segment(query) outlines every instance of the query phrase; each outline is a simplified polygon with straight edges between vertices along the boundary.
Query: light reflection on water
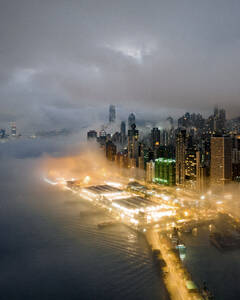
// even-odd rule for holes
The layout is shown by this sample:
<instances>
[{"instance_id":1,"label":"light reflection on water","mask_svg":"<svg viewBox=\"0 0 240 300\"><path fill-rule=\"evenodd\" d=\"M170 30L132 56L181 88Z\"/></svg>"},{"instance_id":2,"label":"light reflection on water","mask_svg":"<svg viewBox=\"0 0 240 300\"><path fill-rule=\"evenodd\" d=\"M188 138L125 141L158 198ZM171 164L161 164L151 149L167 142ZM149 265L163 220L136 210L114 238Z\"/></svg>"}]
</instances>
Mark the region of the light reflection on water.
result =
<instances>
[{"instance_id":1,"label":"light reflection on water","mask_svg":"<svg viewBox=\"0 0 240 300\"><path fill-rule=\"evenodd\" d=\"M154 266L145 239L140 235L121 225L106 228L98 230L97 223L107 221L109 217L89 204L67 192L60 191L50 186L41 186L37 189L21 185L14 191L5 190L2 194L1 201L0 221L1 231L0 263L1 273L0 281L1 299L17 300L40 299L121 299L158 299L163 300L168 299L163 283ZM21 195L21 198L16 197L16 192Z\"/></svg>"}]
</instances>

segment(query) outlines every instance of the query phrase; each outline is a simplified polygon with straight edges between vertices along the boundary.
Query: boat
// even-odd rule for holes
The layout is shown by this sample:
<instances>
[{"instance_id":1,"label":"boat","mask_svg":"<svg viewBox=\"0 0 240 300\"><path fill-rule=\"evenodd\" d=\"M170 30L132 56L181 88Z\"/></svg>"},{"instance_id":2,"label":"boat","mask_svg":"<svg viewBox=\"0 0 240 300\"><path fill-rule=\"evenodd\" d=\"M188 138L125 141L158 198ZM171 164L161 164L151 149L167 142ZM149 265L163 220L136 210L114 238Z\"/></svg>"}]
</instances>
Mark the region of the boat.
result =
<instances>
[{"instance_id":1,"label":"boat","mask_svg":"<svg viewBox=\"0 0 240 300\"><path fill-rule=\"evenodd\" d=\"M97 225L99 229L104 228L108 226L110 226L120 224L119 222L113 221L106 221L108 222L104 222L100 223Z\"/></svg>"}]
</instances>

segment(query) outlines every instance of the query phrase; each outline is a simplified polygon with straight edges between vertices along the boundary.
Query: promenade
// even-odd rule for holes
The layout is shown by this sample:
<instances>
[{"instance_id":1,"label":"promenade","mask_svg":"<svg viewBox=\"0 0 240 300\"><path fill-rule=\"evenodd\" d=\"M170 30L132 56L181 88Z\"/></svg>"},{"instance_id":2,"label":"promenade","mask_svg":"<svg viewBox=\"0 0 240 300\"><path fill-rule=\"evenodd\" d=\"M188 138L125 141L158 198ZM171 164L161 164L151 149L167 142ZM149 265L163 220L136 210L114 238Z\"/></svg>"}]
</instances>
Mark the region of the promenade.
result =
<instances>
[{"instance_id":1,"label":"promenade","mask_svg":"<svg viewBox=\"0 0 240 300\"><path fill-rule=\"evenodd\" d=\"M198 292L194 291L194 293L189 291L186 284L187 282L186 277L184 273L184 269L181 269L179 262L175 259L173 255L169 253L170 249L167 244L164 240L160 240L159 236L159 232L158 232L153 229L147 230L146 236L148 243L151 245L152 249L156 249L160 250L162 257L166 263L166 267L163 267L163 272L165 273L164 280L169 293L172 300L199 300L203 299L202 297Z\"/></svg>"}]
</instances>

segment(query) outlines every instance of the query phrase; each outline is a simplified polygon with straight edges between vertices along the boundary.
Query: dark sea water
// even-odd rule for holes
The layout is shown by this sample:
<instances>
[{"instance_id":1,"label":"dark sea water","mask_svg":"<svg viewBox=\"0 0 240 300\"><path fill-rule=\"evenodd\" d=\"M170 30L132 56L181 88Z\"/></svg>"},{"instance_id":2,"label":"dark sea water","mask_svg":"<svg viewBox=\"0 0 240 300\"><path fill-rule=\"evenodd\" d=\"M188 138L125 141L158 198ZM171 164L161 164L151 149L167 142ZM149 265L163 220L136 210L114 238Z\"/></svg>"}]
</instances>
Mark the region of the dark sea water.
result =
<instances>
[{"instance_id":1,"label":"dark sea water","mask_svg":"<svg viewBox=\"0 0 240 300\"><path fill-rule=\"evenodd\" d=\"M34 174L32 179L29 175L32 169L31 164L27 163L28 167L24 168L25 162L19 164L11 163L5 171L1 172L0 224L0 299L8 300L61 299L155 299L164 300L168 298L164 285L153 263L149 249L144 237L121 225L98 230L97 224L108 219L106 215L86 202L66 191L61 191L57 188L46 184Z\"/></svg>"},{"instance_id":2,"label":"dark sea water","mask_svg":"<svg viewBox=\"0 0 240 300\"><path fill-rule=\"evenodd\" d=\"M214 294L216 300L240 300L240 250L229 251L221 252L210 243L208 238L209 234L208 228L203 228L198 230L198 236L184 235L183 239L187 246L185 264L189 270L198 286L202 286L204 280L206 281L209 288Z\"/></svg>"}]
</instances>

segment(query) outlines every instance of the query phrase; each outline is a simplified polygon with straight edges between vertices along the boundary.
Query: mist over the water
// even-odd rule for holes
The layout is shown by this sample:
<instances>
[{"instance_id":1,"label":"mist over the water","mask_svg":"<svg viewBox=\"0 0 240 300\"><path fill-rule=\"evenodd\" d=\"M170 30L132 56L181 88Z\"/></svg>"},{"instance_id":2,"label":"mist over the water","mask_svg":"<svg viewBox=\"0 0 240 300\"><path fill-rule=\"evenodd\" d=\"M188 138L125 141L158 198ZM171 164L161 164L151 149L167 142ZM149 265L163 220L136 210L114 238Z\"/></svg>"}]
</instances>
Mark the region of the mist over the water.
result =
<instances>
[{"instance_id":1,"label":"mist over the water","mask_svg":"<svg viewBox=\"0 0 240 300\"><path fill-rule=\"evenodd\" d=\"M164 285L153 264L149 249L143 237L123 226L99 230L97 224L108 219L106 215L85 201L67 191L61 191L58 187L45 183L42 177L52 170L70 176L88 172L85 165L91 160L87 156L86 145L76 142L74 145L72 137L58 139L16 140L1 146L0 188L1 192L0 211L0 258L1 277L0 281L1 299L21 300L44 299L123 299L168 299ZM92 149L94 156L90 168L99 167L97 150ZM82 156L85 152L87 161L83 165Z\"/></svg>"}]
</instances>

